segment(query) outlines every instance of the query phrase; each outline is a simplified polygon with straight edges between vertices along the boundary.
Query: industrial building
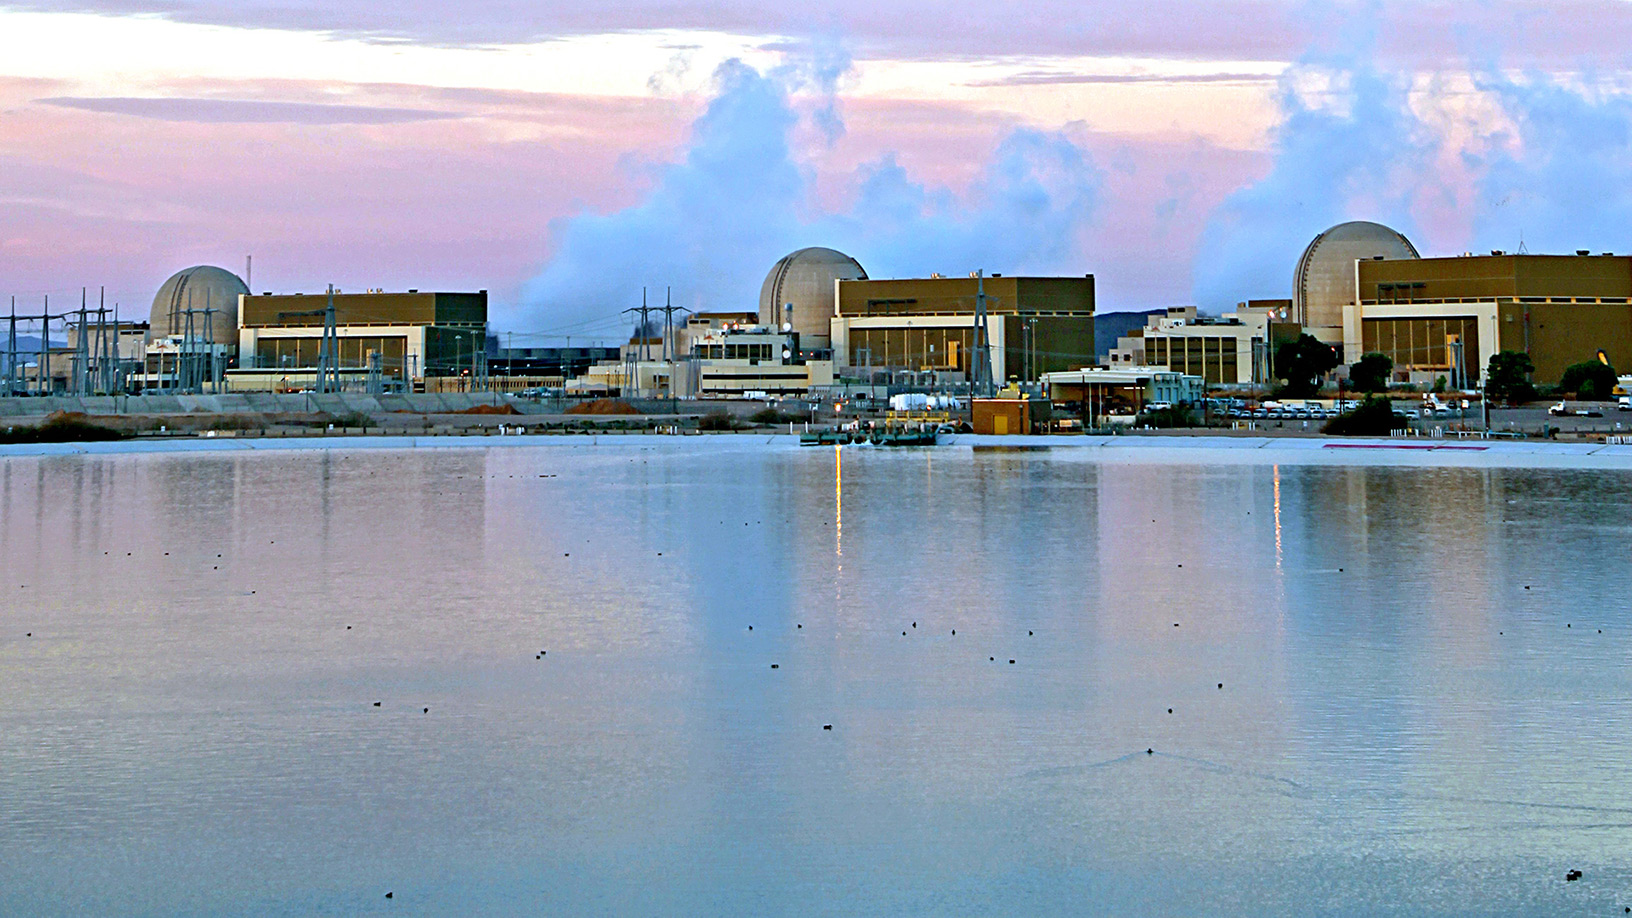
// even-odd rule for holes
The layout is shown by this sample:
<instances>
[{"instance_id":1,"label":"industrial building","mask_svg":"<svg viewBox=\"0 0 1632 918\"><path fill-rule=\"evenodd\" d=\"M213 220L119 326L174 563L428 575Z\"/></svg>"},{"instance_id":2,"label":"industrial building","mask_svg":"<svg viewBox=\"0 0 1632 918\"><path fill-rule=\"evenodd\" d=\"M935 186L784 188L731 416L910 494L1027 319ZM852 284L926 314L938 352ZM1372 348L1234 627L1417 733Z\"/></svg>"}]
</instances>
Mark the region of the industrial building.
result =
<instances>
[{"instance_id":1,"label":"industrial building","mask_svg":"<svg viewBox=\"0 0 1632 918\"><path fill-rule=\"evenodd\" d=\"M1377 223L1357 221L1337 225L1317 235L1306 248L1296 266L1293 286L1292 319L1318 340L1340 348L1345 346L1345 308L1358 304L1355 294L1355 265L1361 261L1418 259L1418 251L1403 234ZM1351 363L1361 355L1347 348L1338 355L1343 362Z\"/></svg>"},{"instance_id":2,"label":"industrial building","mask_svg":"<svg viewBox=\"0 0 1632 918\"><path fill-rule=\"evenodd\" d=\"M976 342L976 315L983 295L993 380L1035 380L1045 373L1092 365L1095 361L1093 276L1073 277L941 277L889 280L837 280L836 316L830 324L834 362L847 373L870 376L877 371L933 371L947 381L970 379Z\"/></svg>"},{"instance_id":3,"label":"industrial building","mask_svg":"<svg viewBox=\"0 0 1632 918\"><path fill-rule=\"evenodd\" d=\"M760 296L758 318L770 327L790 331L799 335L801 348L813 356L822 357L821 352L830 349L831 321L836 315L836 286L837 281L864 280L869 276L856 259L828 248L813 247L798 250L780 259L772 268L763 283Z\"/></svg>"},{"instance_id":4,"label":"industrial building","mask_svg":"<svg viewBox=\"0 0 1632 918\"><path fill-rule=\"evenodd\" d=\"M1239 304L1236 311L1217 317L1200 316L1194 306L1169 308L1165 314L1150 316L1146 326L1118 339L1118 345L1107 354L1110 368L1141 366L1165 366L1182 374L1201 377L1209 385L1252 385L1270 382L1273 348L1283 341L1296 338L1302 327L1289 319L1293 304L1288 300L1254 300Z\"/></svg>"},{"instance_id":5,"label":"industrial building","mask_svg":"<svg viewBox=\"0 0 1632 918\"><path fill-rule=\"evenodd\" d=\"M718 329L691 341L687 358L676 378L677 391L684 395L737 397L750 393L780 396L802 396L813 386L832 385L834 375L831 359L811 359L800 355L800 333L770 328L754 327L727 327Z\"/></svg>"},{"instance_id":6,"label":"industrial building","mask_svg":"<svg viewBox=\"0 0 1632 918\"><path fill-rule=\"evenodd\" d=\"M620 348L611 346L549 347L497 347L498 336L490 336L487 362L490 379L501 377L546 380L555 380L555 383L540 382L555 385L588 372L589 368L599 363L619 361L621 355Z\"/></svg>"},{"instance_id":7,"label":"industrial building","mask_svg":"<svg viewBox=\"0 0 1632 918\"><path fill-rule=\"evenodd\" d=\"M1136 366L1115 368L1089 368L1044 374L1041 381L1049 399L1066 414L1076 413L1093 426L1102 426L1109 418L1118 417L1130 420L1151 403L1194 404L1205 396L1206 384L1201 377L1176 372L1164 366Z\"/></svg>"},{"instance_id":8,"label":"industrial building","mask_svg":"<svg viewBox=\"0 0 1632 918\"><path fill-rule=\"evenodd\" d=\"M1358 261L1353 274L1353 304L1344 310L1345 351L1356 354L1376 352L1390 356L1400 377L1425 381L1442 374L1455 385L1473 385L1497 351L1528 353L1535 366L1534 379L1539 382L1556 382L1569 364L1593 359L1600 349L1616 367L1632 368L1632 257L1582 252L1572 255L1493 254L1421 259Z\"/></svg>"},{"instance_id":9,"label":"industrial building","mask_svg":"<svg viewBox=\"0 0 1632 918\"><path fill-rule=\"evenodd\" d=\"M250 290L234 272L208 265L187 268L166 279L155 296L150 313L149 327L142 370L131 379L132 388L142 391L200 392L219 388L227 370L236 365L240 298Z\"/></svg>"},{"instance_id":10,"label":"industrial building","mask_svg":"<svg viewBox=\"0 0 1632 918\"><path fill-rule=\"evenodd\" d=\"M428 378L459 378L466 387L478 387L486 373L488 295L485 290L473 293L408 291L397 294L374 290L361 293L244 295L239 306L238 369L228 372L229 388L241 391L271 391L299 387L297 380L323 368L326 347L332 350L331 369L345 375L363 375L385 389L422 389Z\"/></svg>"}]
</instances>

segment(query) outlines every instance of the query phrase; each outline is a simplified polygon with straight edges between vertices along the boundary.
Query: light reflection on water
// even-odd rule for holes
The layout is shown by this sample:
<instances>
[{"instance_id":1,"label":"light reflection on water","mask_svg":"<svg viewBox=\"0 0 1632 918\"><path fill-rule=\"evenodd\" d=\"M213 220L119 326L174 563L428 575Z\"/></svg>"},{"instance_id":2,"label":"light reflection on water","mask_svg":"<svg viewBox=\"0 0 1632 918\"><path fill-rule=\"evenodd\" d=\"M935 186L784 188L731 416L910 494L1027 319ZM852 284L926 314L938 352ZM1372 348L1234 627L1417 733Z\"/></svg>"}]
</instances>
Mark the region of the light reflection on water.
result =
<instances>
[{"instance_id":1,"label":"light reflection on water","mask_svg":"<svg viewBox=\"0 0 1632 918\"><path fill-rule=\"evenodd\" d=\"M1618 912L1632 891L1620 854L1632 840L1625 588L1632 481L1627 473L1097 460L1088 450L1035 454L794 450L662 441L657 446L0 460L0 875L0 913L448 912L1445 913Z\"/></svg>"}]
</instances>

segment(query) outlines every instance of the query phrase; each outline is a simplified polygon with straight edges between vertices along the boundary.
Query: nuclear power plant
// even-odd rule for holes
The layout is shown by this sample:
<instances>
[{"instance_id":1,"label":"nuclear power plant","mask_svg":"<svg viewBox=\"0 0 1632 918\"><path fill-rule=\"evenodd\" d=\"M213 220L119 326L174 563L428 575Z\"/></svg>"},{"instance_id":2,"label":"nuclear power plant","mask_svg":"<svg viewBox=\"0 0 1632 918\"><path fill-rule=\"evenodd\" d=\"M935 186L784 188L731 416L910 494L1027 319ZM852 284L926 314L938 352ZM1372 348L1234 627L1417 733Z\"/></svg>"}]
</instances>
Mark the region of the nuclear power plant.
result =
<instances>
[{"instance_id":1,"label":"nuclear power plant","mask_svg":"<svg viewBox=\"0 0 1632 918\"><path fill-rule=\"evenodd\" d=\"M178 271L159 286L145 322L84 296L76 309L43 304L11 315L0 361L0 396L268 392L276 393L553 392L563 396L660 398L825 397L855 388L976 394L1014 386L1044 386L1061 373L1087 387L1096 379L1160 380L1165 392L1273 385L1277 349L1306 335L1334 349L1339 380L1362 354L1384 354L1400 384L1446 380L1459 389L1477 386L1492 356L1508 350L1529 356L1537 379L1550 382L1570 364L1597 356L1618 366L1632 366L1632 257L1582 251L1567 255L1494 252L1425 258L1407 235L1379 223L1355 220L1316 233L1290 269L1289 297L1244 298L1234 310L1207 316L1191 305L1173 306L1104 342L1097 340L1095 275L1037 277L973 270L954 276L877 278L853 255L817 245L796 250L770 264L756 302L695 311L649 302L623 309L636 327L628 342L610 346L509 348L489 326L487 292L320 290L257 294L233 271L205 264Z\"/></svg>"}]
</instances>

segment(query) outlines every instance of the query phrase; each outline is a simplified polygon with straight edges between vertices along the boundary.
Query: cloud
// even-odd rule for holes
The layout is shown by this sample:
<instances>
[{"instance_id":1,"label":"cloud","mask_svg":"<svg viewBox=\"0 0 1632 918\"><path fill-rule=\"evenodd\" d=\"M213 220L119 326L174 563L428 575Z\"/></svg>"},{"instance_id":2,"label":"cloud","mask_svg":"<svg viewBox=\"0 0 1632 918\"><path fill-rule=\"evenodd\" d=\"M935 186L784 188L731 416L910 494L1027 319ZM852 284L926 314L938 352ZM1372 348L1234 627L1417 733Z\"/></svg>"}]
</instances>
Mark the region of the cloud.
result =
<instances>
[{"instance_id":1,"label":"cloud","mask_svg":"<svg viewBox=\"0 0 1632 918\"><path fill-rule=\"evenodd\" d=\"M396 124L460 118L463 114L421 109L296 102L188 98L88 97L51 97L35 100L40 103L58 107L166 121L208 124L242 124L373 125Z\"/></svg>"},{"instance_id":2,"label":"cloud","mask_svg":"<svg viewBox=\"0 0 1632 918\"><path fill-rule=\"evenodd\" d=\"M1632 251L1632 102L1620 88L1608 87L1589 77L1573 84L1537 75L1514 77L1490 71L1475 82L1497 105L1511 125L1494 133L1484 150L1467 153L1464 160L1474 179L1473 247L1514 249L1522 237L1530 251L1570 252L1579 249Z\"/></svg>"},{"instance_id":3,"label":"cloud","mask_svg":"<svg viewBox=\"0 0 1632 918\"><path fill-rule=\"evenodd\" d=\"M972 82L965 84L974 87L1121 84L1155 83L1160 84L1252 83L1274 82L1276 78L1273 74L1253 73L1169 74L1085 74L1032 71L992 80Z\"/></svg>"},{"instance_id":4,"label":"cloud","mask_svg":"<svg viewBox=\"0 0 1632 918\"><path fill-rule=\"evenodd\" d=\"M628 0L615 4L582 0L470 0L458 4L421 0L382 4L372 0L11 0L7 9L159 16L201 24L327 32L349 37L468 46L530 42L565 36L657 29L726 31L744 35L797 36L819 31L842 33L869 57L928 58L1083 54L1151 56L1228 60L1294 60L1323 35L1346 41L1346 32L1322 27L1324 5L1301 0L1094 0L1018 0L1008 4L950 5L938 0L811 0L793 5L746 0ZM1503 46L1511 61L1567 63L1588 57L1619 61L1632 25L1632 6L1618 0L1384 0L1365 7L1378 24L1382 55L1431 68L1464 46Z\"/></svg>"},{"instance_id":5,"label":"cloud","mask_svg":"<svg viewBox=\"0 0 1632 918\"><path fill-rule=\"evenodd\" d=\"M681 304L694 309L755 309L764 272L785 252L808 245L832 246L856 256L874 276L961 272L979 267L1008 272L1080 273L1087 230L1097 209L1100 174L1087 153L1063 134L1024 128L1010 131L966 194L920 183L888 152L866 163L846 178L854 192L849 206L838 210L820 208L813 192L814 179L790 142L801 121L789 96L784 74L767 74L733 61L716 73L717 92L697 122L681 159L653 170L651 191L637 204L608 214L585 213L551 224L553 257L524 294L535 325L562 327L620 311L638 301L641 285L675 285Z\"/></svg>"},{"instance_id":6,"label":"cloud","mask_svg":"<svg viewBox=\"0 0 1632 918\"><path fill-rule=\"evenodd\" d=\"M1515 73L1496 59L1458 73L1414 77L1389 71L1363 51L1347 56L1314 55L1287 71L1278 86L1282 118L1273 138L1273 164L1266 174L1229 195L1209 216L1194 267L1193 294L1198 305L1215 311L1247 297L1290 295L1296 256L1316 233L1345 220L1373 220L1403 231L1426 256L1492 248L1515 250L1522 238L1529 252L1632 250L1632 98L1623 81L1586 74Z\"/></svg>"},{"instance_id":7,"label":"cloud","mask_svg":"<svg viewBox=\"0 0 1632 918\"><path fill-rule=\"evenodd\" d=\"M1440 140L1425 130L1410 108L1410 82L1351 60L1298 65L1281 78L1279 92L1283 118L1274 135L1274 162L1267 175L1230 195L1212 214L1202 235L1193 272L1194 297L1199 307L1216 312L1246 298L1290 296L1293 268L1300 252L1318 232L1349 219L1380 221L1412 236L1415 226L1413 206L1424 176L1433 175Z\"/></svg>"}]
</instances>

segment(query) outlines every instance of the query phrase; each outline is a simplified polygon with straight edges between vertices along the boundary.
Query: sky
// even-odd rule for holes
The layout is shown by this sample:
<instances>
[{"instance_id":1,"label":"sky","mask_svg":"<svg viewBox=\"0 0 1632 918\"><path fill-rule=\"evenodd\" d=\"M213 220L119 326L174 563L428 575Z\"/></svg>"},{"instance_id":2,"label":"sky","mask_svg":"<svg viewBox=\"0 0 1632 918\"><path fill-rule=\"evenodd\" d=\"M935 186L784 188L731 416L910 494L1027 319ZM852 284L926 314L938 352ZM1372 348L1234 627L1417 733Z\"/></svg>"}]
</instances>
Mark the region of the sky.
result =
<instances>
[{"instance_id":1,"label":"sky","mask_svg":"<svg viewBox=\"0 0 1632 918\"><path fill-rule=\"evenodd\" d=\"M1101 312L1194 304L1216 314L1247 298L1289 296L1293 263L1314 234L1344 219L1374 219L1401 229L1427 255L1524 246L1530 251L1632 251L1632 2L1605 0L1311 3L1300 0L1021 0L1000 4L818 0L796 5L690 0L427 3L348 0L91 0L0 4L0 293L33 310L44 296L75 301L84 286L140 316L167 275L200 262L246 271L255 290L488 289L494 326L519 346L617 340L644 285L690 309L754 309L761 279L780 254L811 244L843 249L877 277L969 272L1095 274Z\"/></svg>"}]
</instances>

